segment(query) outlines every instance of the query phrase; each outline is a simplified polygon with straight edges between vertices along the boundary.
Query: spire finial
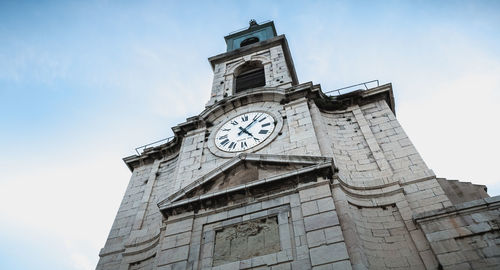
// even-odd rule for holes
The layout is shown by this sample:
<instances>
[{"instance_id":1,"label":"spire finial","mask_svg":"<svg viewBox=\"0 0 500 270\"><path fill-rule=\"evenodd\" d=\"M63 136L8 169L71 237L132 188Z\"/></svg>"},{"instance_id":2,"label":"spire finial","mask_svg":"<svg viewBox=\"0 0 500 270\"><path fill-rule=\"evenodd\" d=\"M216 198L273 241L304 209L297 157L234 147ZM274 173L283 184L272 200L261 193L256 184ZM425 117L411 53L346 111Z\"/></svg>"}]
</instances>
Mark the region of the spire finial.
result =
<instances>
[{"instance_id":1,"label":"spire finial","mask_svg":"<svg viewBox=\"0 0 500 270\"><path fill-rule=\"evenodd\" d=\"M249 27L252 27L258 25L258 24L255 19L251 19L249 22Z\"/></svg>"}]
</instances>

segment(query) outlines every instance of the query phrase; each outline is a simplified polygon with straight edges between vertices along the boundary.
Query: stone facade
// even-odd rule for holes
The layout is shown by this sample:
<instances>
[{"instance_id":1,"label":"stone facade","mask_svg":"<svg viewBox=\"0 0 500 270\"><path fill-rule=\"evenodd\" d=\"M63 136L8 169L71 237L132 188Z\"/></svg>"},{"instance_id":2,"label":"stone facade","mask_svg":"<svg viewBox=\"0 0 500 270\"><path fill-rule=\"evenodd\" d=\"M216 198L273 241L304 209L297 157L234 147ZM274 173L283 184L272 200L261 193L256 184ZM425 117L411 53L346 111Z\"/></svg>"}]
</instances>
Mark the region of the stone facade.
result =
<instances>
[{"instance_id":1,"label":"stone facade","mask_svg":"<svg viewBox=\"0 0 500 270\"><path fill-rule=\"evenodd\" d=\"M500 264L500 197L487 198L471 201L441 209L431 211L415 215L414 218L419 228L421 228L430 244L433 251L444 269L498 269Z\"/></svg>"},{"instance_id":2,"label":"stone facade","mask_svg":"<svg viewBox=\"0 0 500 270\"><path fill-rule=\"evenodd\" d=\"M333 97L326 96L318 85L306 82L299 85L285 36L275 37L210 58L214 73L212 95L203 112L172 128L176 137L166 144L145 149L143 153L123 159L133 173L105 245L101 251L97 269L409 269L494 269L500 267L499 216L499 197L489 198L482 187L457 183L438 178L427 166L396 119L391 84ZM259 147L237 153L225 152L214 146L215 132L228 120L243 113L262 110L275 117L275 130ZM258 61L264 66L266 86L234 93L235 72L248 61Z\"/></svg>"}]
</instances>

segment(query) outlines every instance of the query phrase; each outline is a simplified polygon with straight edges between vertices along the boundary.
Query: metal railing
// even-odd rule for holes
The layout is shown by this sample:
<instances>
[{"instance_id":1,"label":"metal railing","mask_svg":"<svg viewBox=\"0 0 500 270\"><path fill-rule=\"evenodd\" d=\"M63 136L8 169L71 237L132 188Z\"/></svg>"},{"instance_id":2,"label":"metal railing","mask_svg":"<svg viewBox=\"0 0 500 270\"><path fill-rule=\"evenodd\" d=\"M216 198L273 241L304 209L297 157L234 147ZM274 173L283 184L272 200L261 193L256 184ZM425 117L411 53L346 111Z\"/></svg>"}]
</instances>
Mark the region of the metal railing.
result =
<instances>
[{"instance_id":1,"label":"metal railing","mask_svg":"<svg viewBox=\"0 0 500 270\"><path fill-rule=\"evenodd\" d=\"M337 94L331 94L328 96L340 95L341 93L340 91L360 86L364 86L366 91L367 89L374 87L378 87L379 85L379 80L373 80L369 81L353 85L337 89L325 92L323 93L328 94L333 92L337 92ZM359 88L355 89L352 89L341 94L345 94L351 92L355 90L359 90ZM371 84L373 84L376 83L376 86L367 87Z\"/></svg>"},{"instance_id":2,"label":"metal railing","mask_svg":"<svg viewBox=\"0 0 500 270\"><path fill-rule=\"evenodd\" d=\"M231 32L227 34L227 36L231 35L235 33L243 31L249 29L249 26L242 28ZM258 23L256 24L261 25L272 21L270 20L266 20Z\"/></svg>"},{"instance_id":3,"label":"metal railing","mask_svg":"<svg viewBox=\"0 0 500 270\"><path fill-rule=\"evenodd\" d=\"M136 148L135 149L136 153L139 155L144 152L146 148L148 148L158 146L162 144L168 143L168 142L172 141L175 136L173 136L153 142L145 145L140 146ZM141 152L138 151L141 150Z\"/></svg>"}]
</instances>

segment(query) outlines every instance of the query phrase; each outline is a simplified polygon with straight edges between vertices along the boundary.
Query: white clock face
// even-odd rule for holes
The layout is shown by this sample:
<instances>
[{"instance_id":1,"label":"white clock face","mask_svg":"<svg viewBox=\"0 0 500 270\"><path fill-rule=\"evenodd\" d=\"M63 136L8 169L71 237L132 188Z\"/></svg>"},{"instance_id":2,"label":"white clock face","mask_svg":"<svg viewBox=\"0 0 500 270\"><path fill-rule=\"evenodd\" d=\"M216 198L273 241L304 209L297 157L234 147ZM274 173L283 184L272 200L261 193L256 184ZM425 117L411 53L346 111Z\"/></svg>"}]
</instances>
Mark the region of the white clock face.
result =
<instances>
[{"instance_id":1,"label":"white clock face","mask_svg":"<svg viewBox=\"0 0 500 270\"><path fill-rule=\"evenodd\" d=\"M264 112L249 112L235 117L226 122L217 132L215 138L215 145L221 150L228 152L240 152L254 147L258 145L268 138L272 133L275 127L275 119L270 115Z\"/></svg>"}]
</instances>

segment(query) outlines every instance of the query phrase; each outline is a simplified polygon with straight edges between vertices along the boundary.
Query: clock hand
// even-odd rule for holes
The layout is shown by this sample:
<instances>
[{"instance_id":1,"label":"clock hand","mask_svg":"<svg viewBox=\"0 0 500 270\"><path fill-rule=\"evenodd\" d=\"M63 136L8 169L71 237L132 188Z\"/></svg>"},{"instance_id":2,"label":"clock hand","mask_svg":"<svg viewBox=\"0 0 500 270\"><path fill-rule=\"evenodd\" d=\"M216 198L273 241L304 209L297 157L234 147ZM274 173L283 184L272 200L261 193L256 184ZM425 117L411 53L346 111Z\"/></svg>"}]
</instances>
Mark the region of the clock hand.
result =
<instances>
[{"instance_id":1,"label":"clock hand","mask_svg":"<svg viewBox=\"0 0 500 270\"><path fill-rule=\"evenodd\" d=\"M239 137L244 131L245 129L245 131L257 121L261 114L258 114L260 115L256 115L258 116L254 118L253 121L244 128L239 127L241 130L238 134Z\"/></svg>"},{"instance_id":2,"label":"clock hand","mask_svg":"<svg viewBox=\"0 0 500 270\"><path fill-rule=\"evenodd\" d=\"M254 137L250 132L245 129L241 127L238 128L241 130L239 134L240 135L242 133L246 133L251 136Z\"/></svg>"}]
</instances>

